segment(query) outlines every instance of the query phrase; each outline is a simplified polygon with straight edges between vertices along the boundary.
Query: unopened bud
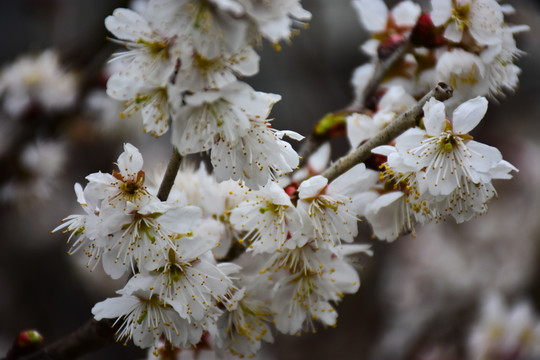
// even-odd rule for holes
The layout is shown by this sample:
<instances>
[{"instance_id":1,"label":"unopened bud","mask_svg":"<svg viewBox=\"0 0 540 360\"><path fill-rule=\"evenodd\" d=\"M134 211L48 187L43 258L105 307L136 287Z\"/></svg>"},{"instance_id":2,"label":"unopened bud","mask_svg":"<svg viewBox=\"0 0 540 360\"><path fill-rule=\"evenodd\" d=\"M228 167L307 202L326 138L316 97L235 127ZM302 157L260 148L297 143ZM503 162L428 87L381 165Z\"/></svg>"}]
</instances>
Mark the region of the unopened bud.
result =
<instances>
[{"instance_id":1,"label":"unopened bud","mask_svg":"<svg viewBox=\"0 0 540 360\"><path fill-rule=\"evenodd\" d=\"M43 338L41 334L37 331L35 330L25 330L27 331L23 331L17 336L16 341L18 347L24 348L33 347L33 348L37 347L43 343Z\"/></svg>"},{"instance_id":2,"label":"unopened bud","mask_svg":"<svg viewBox=\"0 0 540 360\"><path fill-rule=\"evenodd\" d=\"M380 60L384 60L389 58L399 47L404 41L404 36L401 34L393 34L381 41L377 50L377 53Z\"/></svg>"},{"instance_id":3,"label":"unopened bud","mask_svg":"<svg viewBox=\"0 0 540 360\"><path fill-rule=\"evenodd\" d=\"M432 21L429 13L423 13L419 18L412 32L411 36L411 40L412 44L416 46L420 46L428 48L434 48L439 47L444 45L446 41L443 34L443 28L435 26Z\"/></svg>"}]
</instances>

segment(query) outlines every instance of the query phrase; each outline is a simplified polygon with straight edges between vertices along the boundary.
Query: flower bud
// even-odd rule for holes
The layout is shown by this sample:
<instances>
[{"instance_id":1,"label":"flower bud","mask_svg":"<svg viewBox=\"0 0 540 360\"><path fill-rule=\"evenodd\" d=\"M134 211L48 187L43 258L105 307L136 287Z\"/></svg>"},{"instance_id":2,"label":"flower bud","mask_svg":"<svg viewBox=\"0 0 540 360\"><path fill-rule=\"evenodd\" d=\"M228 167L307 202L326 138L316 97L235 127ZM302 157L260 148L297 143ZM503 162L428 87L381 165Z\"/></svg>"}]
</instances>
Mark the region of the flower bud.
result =
<instances>
[{"instance_id":1,"label":"flower bud","mask_svg":"<svg viewBox=\"0 0 540 360\"><path fill-rule=\"evenodd\" d=\"M411 41L413 45L418 46L422 46L428 48L434 48L442 46L445 44L445 40L442 27L435 27L431 19L430 13L423 13L419 18L412 32L411 37Z\"/></svg>"}]
</instances>

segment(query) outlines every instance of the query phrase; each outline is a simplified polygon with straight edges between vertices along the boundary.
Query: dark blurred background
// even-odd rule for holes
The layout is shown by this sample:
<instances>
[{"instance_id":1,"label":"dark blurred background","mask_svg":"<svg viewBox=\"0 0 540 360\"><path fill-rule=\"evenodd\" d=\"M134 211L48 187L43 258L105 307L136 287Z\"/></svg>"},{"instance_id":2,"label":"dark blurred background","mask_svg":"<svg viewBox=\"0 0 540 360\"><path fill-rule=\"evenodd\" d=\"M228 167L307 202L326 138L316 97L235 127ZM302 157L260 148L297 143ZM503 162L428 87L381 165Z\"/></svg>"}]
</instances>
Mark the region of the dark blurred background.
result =
<instances>
[{"instance_id":1,"label":"dark blurred background","mask_svg":"<svg viewBox=\"0 0 540 360\"><path fill-rule=\"evenodd\" d=\"M540 193L537 188L540 183L540 43L536 35L540 32L540 8L535 1L514 1L518 13L510 18L511 23L529 25L532 31L517 36L518 46L527 53L517 63L523 70L520 87L515 93L491 102L487 117L474 134L477 140L500 148L505 158L520 169L513 181L496 183L500 198L490 203L490 213L466 225L447 224L418 230L418 237L403 236L391 244L374 241L366 224L361 225L361 241L374 243L375 255L358 263L362 285L357 294L346 296L338 308L338 326L298 337L278 336L274 345L264 347L270 356L279 359L379 359L388 358L459 359L468 329L475 316L481 289L496 289L511 298L530 297L540 310L538 255ZM74 330L91 317L90 310L95 303L111 296L122 284L110 280L98 270L89 274L81 256L67 256L66 235L49 233L64 217L78 211L72 187L74 182L85 183L84 176L97 171L110 172L125 140L154 152L150 159L166 163L170 149L168 136L158 140L148 137L105 139L86 133L83 125L82 135L70 134L79 141L67 146L68 160L50 199L15 205L1 204L0 225L3 230L0 255L0 355L4 354L19 331L31 328L38 329L48 341L53 341ZM274 107L275 128L293 130L307 135L315 121L327 113L345 107L353 97L349 83L352 70L367 60L358 48L367 38L348 0L305 0L302 5L314 15L308 27L277 51L267 43L262 49L260 74L247 80L256 90L281 94L283 99ZM105 60L115 47L107 41L103 20L117 7L128 5L123 0L0 0L0 31L3 35L0 62L5 65L23 54L54 48L58 50L69 68L82 72ZM84 359L143 359L146 353L130 344L125 347L117 345L89 355ZM441 262L426 259L447 259L444 241L453 242L449 251L461 260L440 268ZM334 158L348 151L346 141L336 140ZM487 264L478 269L475 264Z\"/></svg>"}]
</instances>

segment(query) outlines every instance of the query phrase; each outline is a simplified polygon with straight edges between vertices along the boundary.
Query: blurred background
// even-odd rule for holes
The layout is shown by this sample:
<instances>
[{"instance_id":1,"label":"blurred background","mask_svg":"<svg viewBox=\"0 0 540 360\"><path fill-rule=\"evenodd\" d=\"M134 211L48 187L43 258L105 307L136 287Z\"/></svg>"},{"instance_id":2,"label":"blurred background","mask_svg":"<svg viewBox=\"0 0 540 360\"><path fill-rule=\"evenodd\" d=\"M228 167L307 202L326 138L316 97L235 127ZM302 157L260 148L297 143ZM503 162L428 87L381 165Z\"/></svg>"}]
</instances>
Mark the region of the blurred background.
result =
<instances>
[{"instance_id":1,"label":"blurred background","mask_svg":"<svg viewBox=\"0 0 540 360\"><path fill-rule=\"evenodd\" d=\"M520 170L511 181L495 183L500 198L490 203L488 213L463 225L448 223L417 226L417 236L405 235L391 244L373 240L368 224L361 224L359 241L373 243L375 255L357 264L363 284L357 294L346 296L338 308L339 316L337 328L321 328L314 334L304 334L300 337L278 336L274 345L264 346L267 357L278 359L326 359L337 356L344 359L463 359L473 324L477 323L485 294L498 292L509 305L528 300L536 313L540 313L540 190L540 60L540 44L536 35L540 30L540 7L536 1L521 0L512 4L518 10L508 21L531 26L530 32L517 35L518 47L527 53L516 63L523 69L519 89L505 98L491 101L487 116L473 134L478 141L498 147L506 158ZM95 303L111 296L120 285L99 271L89 272L82 256L67 256L66 234L49 234L67 214L79 212L72 187L75 182L85 183L85 176L96 171L110 172L124 142L131 142L141 150L147 164L166 163L171 150L168 136L157 140L139 132L139 123L117 123L95 115L104 110L79 99L76 112L63 115L60 121L52 115L30 113L14 122L0 112L0 177L2 181L0 219L2 230L0 260L0 356L5 354L14 338L22 329L38 329L48 341L53 341L71 332L91 317L90 310ZM350 77L354 69L368 60L358 48L367 38L348 0L304 0L302 5L314 15L310 25L278 52L266 42L261 50L260 74L247 80L256 90L281 94L283 99L273 108L274 128L294 130L307 136L316 121L329 112L344 108L353 100ZM38 53L51 47L57 50L67 68L83 80L82 99L104 88L105 78L100 75L101 67L116 47L107 40L103 19L118 7L127 6L127 1L107 0L1 0L0 5L0 31L3 35L0 63L6 66L23 54ZM132 345L115 345L88 355L84 359L143 359L146 353ZM20 157L31 163L47 152L51 153L50 162L41 163L46 169L59 168L44 183L34 184L31 174L20 168ZM333 142L333 158L348 151L347 141L340 139Z\"/></svg>"}]
</instances>

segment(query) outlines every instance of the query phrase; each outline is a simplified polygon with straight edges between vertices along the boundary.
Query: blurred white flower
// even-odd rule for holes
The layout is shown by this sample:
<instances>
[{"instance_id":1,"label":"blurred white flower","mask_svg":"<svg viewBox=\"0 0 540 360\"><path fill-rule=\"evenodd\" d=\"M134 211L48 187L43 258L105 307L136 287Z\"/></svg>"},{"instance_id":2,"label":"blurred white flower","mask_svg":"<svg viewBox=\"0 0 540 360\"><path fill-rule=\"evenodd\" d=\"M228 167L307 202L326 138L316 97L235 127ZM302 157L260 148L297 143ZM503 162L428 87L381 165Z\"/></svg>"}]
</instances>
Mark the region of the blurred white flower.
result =
<instances>
[{"instance_id":1,"label":"blurred white flower","mask_svg":"<svg viewBox=\"0 0 540 360\"><path fill-rule=\"evenodd\" d=\"M3 107L11 116L19 117L33 105L37 105L44 110L49 112L66 110L75 103L78 95L78 79L74 73L66 71L62 66L58 55L54 50L50 49L34 56L25 56L21 57L3 69L0 76L0 92L3 96Z\"/></svg>"}]
</instances>

